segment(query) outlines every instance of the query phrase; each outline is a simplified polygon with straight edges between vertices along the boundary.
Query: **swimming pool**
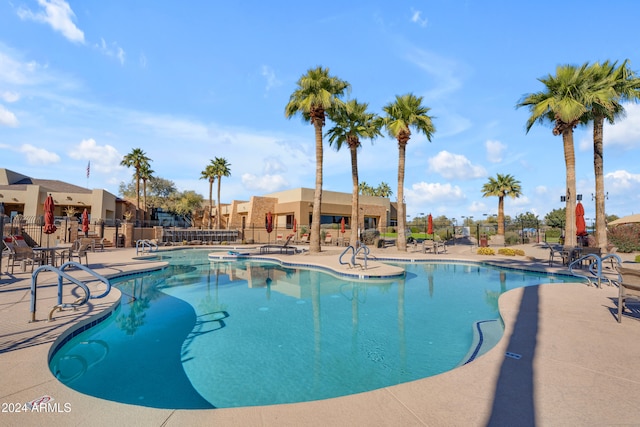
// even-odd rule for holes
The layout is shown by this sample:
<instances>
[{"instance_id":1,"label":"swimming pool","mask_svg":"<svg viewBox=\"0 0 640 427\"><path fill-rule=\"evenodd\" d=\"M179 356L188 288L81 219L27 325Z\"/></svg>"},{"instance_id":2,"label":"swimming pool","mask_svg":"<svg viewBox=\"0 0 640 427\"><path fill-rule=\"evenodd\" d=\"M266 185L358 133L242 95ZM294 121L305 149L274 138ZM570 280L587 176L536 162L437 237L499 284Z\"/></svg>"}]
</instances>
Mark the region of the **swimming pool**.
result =
<instances>
[{"instance_id":1,"label":"swimming pool","mask_svg":"<svg viewBox=\"0 0 640 427\"><path fill-rule=\"evenodd\" d=\"M472 346L474 325L480 321L499 319L497 300L501 293L513 288L543 283L562 282L564 278L470 264L444 263L407 263L405 278L392 280L350 281L320 271L285 268L275 264L242 260L231 262L209 262L206 251L172 251L162 257L171 263L168 269L131 278L116 285L123 293L121 306L109 319L75 337L57 351L50 360L51 371L61 381L79 392L119 402L159 408L189 409L252 406L316 400L367 391L426 377L450 370L464 363Z\"/></svg>"}]
</instances>

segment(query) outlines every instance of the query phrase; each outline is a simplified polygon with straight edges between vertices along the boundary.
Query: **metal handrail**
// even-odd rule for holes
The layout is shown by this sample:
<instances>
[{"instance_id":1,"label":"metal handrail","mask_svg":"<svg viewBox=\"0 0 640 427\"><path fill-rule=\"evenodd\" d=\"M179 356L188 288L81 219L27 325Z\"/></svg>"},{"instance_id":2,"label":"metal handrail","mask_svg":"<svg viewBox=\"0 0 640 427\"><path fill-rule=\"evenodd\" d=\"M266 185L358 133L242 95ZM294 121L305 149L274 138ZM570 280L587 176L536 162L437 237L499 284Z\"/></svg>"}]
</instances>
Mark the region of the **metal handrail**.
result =
<instances>
[{"instance_id":1,"label":"metal handrail","mask_svg":"<svg viewBox=\"0 0 640 427\"><path fill-rule=\"evenodd\" d=\"M367 267L367 261L370 250L364 243L361 243L359 248L355 251L352 257L352 262L354 266L355 264L355 260L357 256L360 252L362 252L364 257L364 268L366 271Z\"/></svg>"},{"instance_id":2,"label":"metal handrail","mask_svg":"<svg viewBox=\"0 0 640 427\"><path fill-rule=\"evenodd\" d=\"M148 252L157 251L158 247L157 243L151 241L147 239L141 239L136 241L136 254L137 256L139 252L144 252L144 248L149 248Z\"/></svg>"},{"instance_id":3,"label":"metal handrail","mask_svg":"<svg viewBox=\"0 0 640 427\"><path fill-rule=\"evenodd\" d=\"M81 264L76 262L67 262L59 268L49 265L43 265L37 268L32 274L31 293L31 301L30 306L31 318L30 322L35 322L37 299L37 282L39 274L44 271L50 271L56 273L58 280L57 303L50 312L48 317L49 321L53 320L52 316L55 311L67 308L76 308L85 304L90 299L95 299L104 297L110 292L111 284L108 279L96 273L96 272ZM100 295L92 296L90 291L86 284L65 272L68 267L73 267L78 268L90 274L107 285L106 291ZM67 279L71 283L73 283L84 291L84 295L72 303L62 303L63 287L64 282L63 279Z\"/></svg>"},{"instance_id":4,"label":"metal handrail","mask_svg":"<svg viewBox=\"0 0 640 427\"><path fill-rule=\"evenodd\" d=\"M606 279L611 285L611 279L603 275L602 265L604 260L615 259L620 266L621 260L619 256L614 254L610 254L600 257L599 255L590 253L576 259L569 264L569 271L572 275L586 279L589 283L589 285L593 284L592 277L574 272L573 268L577 265L581 265L583 261L592 258L595 260L588 268L589 273L597 279L597 283L596 287L601 288L602 286L602 278Z\"/></svg>"},{"instance_id":5,"label":"metal handrail","mask_svg":"<svg viewBox=\"0 0 640 427\"><path fill-rule=\"evenodd\" d=\"M339 263L342 265L348 265L353 268L353 264L348 262L344 262L342 259L345 254L350 250L355 254L355 249L354 247L350 245L342 252L339 258ZM353 261L353 255L352 257L352 263Z\"/></svg>"}]
</instances>

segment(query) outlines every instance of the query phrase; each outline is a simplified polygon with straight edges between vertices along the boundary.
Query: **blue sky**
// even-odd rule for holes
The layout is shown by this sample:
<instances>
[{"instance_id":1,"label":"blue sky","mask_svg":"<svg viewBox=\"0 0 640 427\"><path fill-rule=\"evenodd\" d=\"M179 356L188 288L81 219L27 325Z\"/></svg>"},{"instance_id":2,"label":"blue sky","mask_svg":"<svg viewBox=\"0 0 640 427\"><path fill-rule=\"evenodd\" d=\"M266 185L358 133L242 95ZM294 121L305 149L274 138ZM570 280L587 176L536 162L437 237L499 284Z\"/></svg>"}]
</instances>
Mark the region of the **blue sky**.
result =
<instances>
[{"instance_id":1,"label":"blue sky","mask_svg":"<svg viewBox=\"0 0 640 427\"><path fill-rule=\"evenodd\" d=\"M132 171L118 164L135 147L146 151L156 175L174 181L180 190L193 190L208 198L208 183L198 177L214 156L227 158L233 174L222 182L222 203L295 187L315 187L314 128L297 118L285 119L284 108L301 75L318 64L352 85L351 97L367 103L376 114L396 96L411 92L423 97L433 116L436 129L432 142L414 132L407 148L405 191L408 214L429 213L456 217L497 213L497 197L483 198L480 190L490 175L511 174L522 183L523 197L505 202L505 213L512 216L529 211L541 216L564 205L565 169L561 137L554 137L549 126L536 126L526 135L527 110L514 108L523 95L543 89L537 79L553 72L558 64L630 59L632 69L640 71L637 29L623 17L640 14L640 2L619 0L614 8L595 1L413 1L296 2L138 1L0 0L0 166L34 177L54 179L117 193L119 182L130 182ZM640 212L640 106L627 105L627 118L605 129L606 213L621 216ZM360 180L374 186L386 181L397 193L397 143L386 137L364 142L359 154ZM594 217L594 187L591 130L578 128L575 137L577 187L582 196L587 218ZM325 144L324 189L351 192L349 152L337 152ZM90 179L86 178L87 162L91 162Z\"/></svg>"}]
</instances>

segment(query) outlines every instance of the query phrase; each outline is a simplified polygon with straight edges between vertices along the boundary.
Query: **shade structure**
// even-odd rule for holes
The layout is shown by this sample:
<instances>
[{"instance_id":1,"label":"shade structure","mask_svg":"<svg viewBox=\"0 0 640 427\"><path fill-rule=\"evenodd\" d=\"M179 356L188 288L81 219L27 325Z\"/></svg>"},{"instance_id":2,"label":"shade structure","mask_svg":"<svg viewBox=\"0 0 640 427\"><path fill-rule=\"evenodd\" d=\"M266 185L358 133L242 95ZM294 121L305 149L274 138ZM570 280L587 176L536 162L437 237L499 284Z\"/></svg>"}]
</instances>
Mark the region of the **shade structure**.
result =
<instances>
[{"instance_id":1,"label":"shade structure","mask_svg":"<svg viewBox=\"0 0 640 427\"><path fill-rule=\"evenodd\" d=\"M345 219L343 216L340 223L340 231L341 233L345 233Z\"/></svg>"},{"instance_id":2,"label":"shade structure","mask_svg":"<svg viewBox=\"0 0 640 427\"><path fill-rule=\"evenodd\" d=\"M87 209L85 208L82 214L82 229L83 233L87 234L89 230L89 218Z\"/></svg>"},{"instance_id":3,"label":"shade structure","mask_svg":"<svg viewBox=\"0 0 640 427\"><path fill-rule=\"evenodd\" d=\"M609 221L608 225L617 225L635 223L640 223L640 214L634 214L632 215L626 216L610 222Z\"/></svg>"},{"instance_id":4,"label":"shade structure","mask_svg":"<svg viewBox=\"0 0 640 427\"><path fill-rule=\"evenodd\" d=\"M427 230L427 234L433 234L433 219L431 214L429 214L427 220L428 225Z\"/></svg>"},{"instance_id":5,"label":"shade structure","mask_svg":"<svg viewBox=\"0 0 640 427\"><path fill-rule=\"evenodd\" d=\"M576 236L584 236L588 235L586 229L586 225L584 217L584 209L582 204L579 201L576 206Z\"/></svg>"},{"instance_id":6,"label":"shade structure","mask_svg":"<svg viewBox=\"0 0 640 427\"><path fill-rule=\"evenodd\" d=\"M55 204L52 196L48 195L45 201L44 206L44 227L43 232L46 234L50 234L54 233L57 229L54 223L54 212Z\"/></svg>"},{"instance_id":7,"label":"shade structure","mask_svg":"<svg viewBox=\"0 0 640 427\"><path fill-rule=\"evenodd\" d=\"M271 233L273 230L273 221L271 212L268 212L265 219L265 226L267 233Z\"/></svg>"}]
</instances>

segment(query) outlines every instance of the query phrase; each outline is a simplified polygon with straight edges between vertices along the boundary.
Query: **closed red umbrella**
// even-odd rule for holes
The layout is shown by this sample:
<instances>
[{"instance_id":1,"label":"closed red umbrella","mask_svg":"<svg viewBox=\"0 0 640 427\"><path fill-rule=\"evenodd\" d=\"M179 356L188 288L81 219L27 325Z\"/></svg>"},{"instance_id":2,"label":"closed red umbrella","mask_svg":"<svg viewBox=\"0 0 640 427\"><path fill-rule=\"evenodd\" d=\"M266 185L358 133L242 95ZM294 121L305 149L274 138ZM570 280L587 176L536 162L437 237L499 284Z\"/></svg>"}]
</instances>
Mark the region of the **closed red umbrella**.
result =
<instances>
[{"instance_id":1,"label":"closed red umbrella","mask_svg":"<svg viewBox=\"0 0 640 427\"><path fill-rule=\"evenodd\" d=\"M427 219L428 225L427 234L433 234L433 219L431 214L429 214Z\"/></svg>"},{"instance_id":2,"label":"closed red umbrella","mask_svg":"<svg viewBox=\"0 0 640 427\"><path fill-rule=\"evenodd\" d=\"M340 231L341 233L345 233L345 220L343 216L340 223Z\"/></svg>"},{"instance_id":3,"label":"closed red umbrella","mask_svg":"<svg viewBox=\"0 0 640 427\"><path fill-rule=\"evenodd\" d=\"M294 217L293 224L293 232L296 233L297 231L297 221Z\"/></svg>"},{"instance_id":4,"label":"closed red umbrella","mask_svg":"<svg viewBox=\"0 0 640 427\"><path fill-rule=\"evenodd\" d=\"M52 196L48 195L45 201L44 206L44 227L43 232L48 235L54 233L57 229L54 223L54 212L55 204Z\"/></svg>"},{"instance_id":5,"label":"closed red umbrella","mask_svg":"<svg viewBox=\"0 0 640 427\"><path fill-rule=\"evenodd\" d=\"M82 214L82 230L86 237L88 236L89 226L89 221L88 212L86 208L85 208Z\"/></svg>"},{"instance_id":6,"label":"closed red umbrella","mask_svg":"<svg viewBox=\"0 0 640 427\"><path fill-rule=\"evenodd\" d=\"M588 235L586 229L586 225L584 217L584 209L582 204L579 201L576 206L576 236L584 236Z\"/></svg>"},{"instance_id":7,"label":"closed red umbrella","mask_svg":"<svg viewBox=\"0 0 640 427\"><path fill-rule=\"evenodd\" d=\"M271 212L268 212L265 222L265 226L267 233L271 233L273 230L272 216Z\"/></svg>"}]
</instances>

